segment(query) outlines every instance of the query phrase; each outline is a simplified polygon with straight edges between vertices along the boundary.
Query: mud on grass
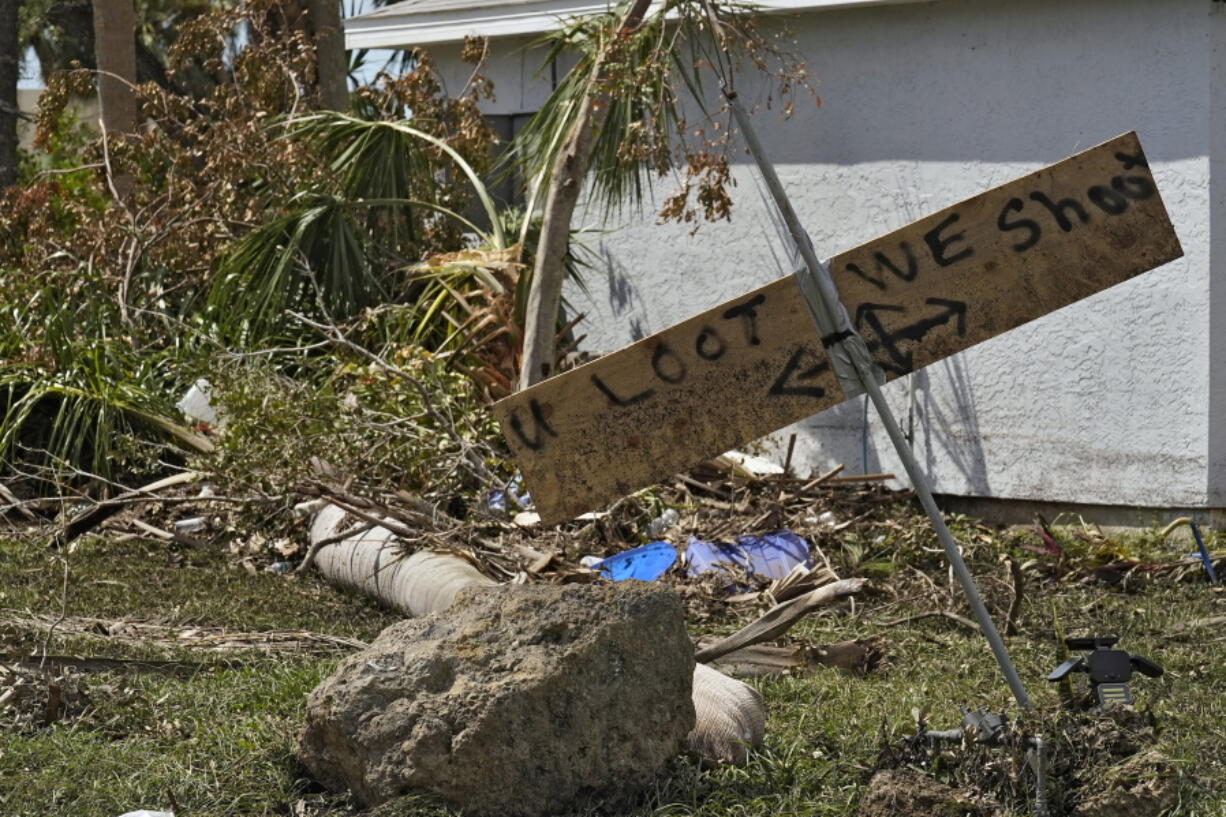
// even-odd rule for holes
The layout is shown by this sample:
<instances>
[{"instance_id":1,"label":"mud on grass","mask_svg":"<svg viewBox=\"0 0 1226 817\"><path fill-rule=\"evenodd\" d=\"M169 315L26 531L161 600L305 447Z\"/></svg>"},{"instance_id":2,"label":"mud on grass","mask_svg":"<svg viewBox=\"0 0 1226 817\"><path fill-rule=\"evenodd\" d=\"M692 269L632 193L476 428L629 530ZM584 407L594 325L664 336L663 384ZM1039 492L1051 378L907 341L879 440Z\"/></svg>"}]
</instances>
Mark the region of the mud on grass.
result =
<instances>
[{"instance_id":1,"label":"mud on grass","mask_svg":"<svg viewBox=\"0 0 1226 817\"><path fill-rule=\"evenodd\" d=\"M37 651L120 660L177 661L193 667L186 673L149 672L134 665L71 675L88 705L63 712L54 722L0 730L0 816L62 814L109 817L137 808L174 808L179 815L293 815L297 817L349 817L360 814L345 797L324 793L305 777L292 756L306 695L334 666L335 656L303 650L243 649L220 653L182 645L121 643L101 632L54 632L11 622L0 625L0 652L10 659ZM821 669L809 676L754 680L772 710L766 746L746 767L703 770L681 758L637 806L609 814L707 815L854 815L882 749L915 732L917 710L932 729L957 726L959 705L1010 710L1010 697L980 636L952 620L932 618L888 624L932 608L928 597L882 593L808 619L789 635L793 642L825 643L880 635L888 641L888 662L862 677ZM231 631L302 630L367 641L396 617L359 598L335 590L315 580L231 568L228 555L98 538L84 541L70 555L48 551L40 542L0 541L0 616L27 621L35 617L131 618L189 630L220 627ZM1069 635L1117 634L1121 646L1166 666L1162 679L1135 678L1137 703L1152 709L1157 726L1155 747L1168 759L1174 794L1168 814L1195 817L1226 815L1226 653L1219 630L1209 626L1169 635L1187 622L1226 614L1226 596L1200 582L1151 582L1111 586L1095 581L1033 582L1024 597L1020 633L1007 641L1029 690L1042 710L1056 709L1056 691L1041 679L1057 664L1052 631L1053 615ZM1004 595L992 541L974 547L972 565L988 595ZM386 805L371 814L437 816L448 812L427 798L414 797ZM704 631L728 626L714 619L701 625ZM938 583L941 573L920 563ZM68 562L67 593L61 558Z\"/></svg>"}]
</instances>

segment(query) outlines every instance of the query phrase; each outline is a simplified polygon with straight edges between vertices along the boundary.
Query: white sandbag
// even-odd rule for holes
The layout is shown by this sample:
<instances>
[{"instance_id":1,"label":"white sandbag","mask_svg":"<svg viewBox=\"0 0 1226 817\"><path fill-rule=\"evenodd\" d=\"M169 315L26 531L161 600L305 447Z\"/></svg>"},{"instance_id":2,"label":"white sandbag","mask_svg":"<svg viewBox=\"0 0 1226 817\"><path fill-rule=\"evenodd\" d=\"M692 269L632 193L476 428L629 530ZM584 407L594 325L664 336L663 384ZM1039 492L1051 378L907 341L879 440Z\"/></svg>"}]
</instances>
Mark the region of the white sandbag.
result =
<instances>
[{"instance_id":1,"label":"white sandbag","mask_svg":"<svg viewBox=\"0 0 1226 817\"><path fill-rule=\"evenodd\" d=\"M459 556L445 552L420 550L406 556L391 530L376 526L335 543L324 546L315 557L315 565L329 581L367 594L408 615L419 616L448 609L460 589L471 586L490 586L497 583L480 573L472 564ZM312 527L311 538L314 543L343 532L345 511L330 504L319 512Z\"/></svg>"},{"instance_id":2,"label":"white sandbag","mask_svg":"<svg viewBox=\"0 0 1226 817\"><path fill-rule=\"evenodd\" d=\"M761 745L765 733L766 711L763 700L756 690L703 664L696 664L693 679L692 697L696 712L696 725L687 738L688 749L709 761L740 764L746 761L751 751Z\"/></svg>"}]
</instances>

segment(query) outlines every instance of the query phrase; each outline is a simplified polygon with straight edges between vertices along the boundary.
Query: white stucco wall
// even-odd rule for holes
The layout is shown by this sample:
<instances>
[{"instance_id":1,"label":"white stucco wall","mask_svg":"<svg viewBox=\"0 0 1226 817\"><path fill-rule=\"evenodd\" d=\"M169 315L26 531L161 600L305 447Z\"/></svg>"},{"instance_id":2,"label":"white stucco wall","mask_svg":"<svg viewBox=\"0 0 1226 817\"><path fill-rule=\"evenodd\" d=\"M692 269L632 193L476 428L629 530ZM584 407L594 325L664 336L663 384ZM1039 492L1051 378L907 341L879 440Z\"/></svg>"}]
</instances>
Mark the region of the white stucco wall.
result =
<instances>
[{"instance_id":1,"label":"white stucco wall","mask_svg":"<svg viewBox=\"0 0 1226 817\"><path fill-rule=\"evenodd\" d=\"M552 91L555 75L561 78L573 63L572 59L561 56L555 69L546 63L547 50L534 45L539 37L524 36L500 38L492 42L488 58L479 72L493 83L494 99L481 101L481 110L488 115L531 114L539 109ZM472 76L474 65L460 61L461 45L454 43L429 45L428 51L434 62L445 92L454 95L460 93Z\"/></svg>"},{"instance_id":2,"label":"white stucco wall","mask_svg":"<svg viewBox=\"0 0 1226 817\"><path fill-rule=\"evenodd\" d=\"M891 384L887 392L905 426L909 387L914 389L915 448L939 492L972 496L1145 506L1203 506L1226 501L1226 432L1220 420L1213 425L1215 472L1210 471L1210 370L1214 369L1214 407L1226 411L1224 289L1218 284L1217 367L1210 360L1210 63L1226 69L1226 55L1216 53L1208 0L1031 0L1025 3L945 0L939 2L809 14L797 19L797 47L820 82L821 108L798 104L796 116L785 124L770 112L759 117L759 132L820 254L828 256L1128 130L1137 130L1186 253L1184 258ZM591 297L571 291L567 298L586 313L587 346L599 352L612 350L786 273L773 260L774 239L749 168L741 161L733 224L706 225L693 237L685 227L656 226L653 212L627 218L599 242L607 268L590 280ZM777 446L797 432L796 462L819 469L842 461L852 473L861 471L862 402L858 399L780 432ZM869 420L867 471L902 471L876 418Z\"/></svg>"}]
</instances>

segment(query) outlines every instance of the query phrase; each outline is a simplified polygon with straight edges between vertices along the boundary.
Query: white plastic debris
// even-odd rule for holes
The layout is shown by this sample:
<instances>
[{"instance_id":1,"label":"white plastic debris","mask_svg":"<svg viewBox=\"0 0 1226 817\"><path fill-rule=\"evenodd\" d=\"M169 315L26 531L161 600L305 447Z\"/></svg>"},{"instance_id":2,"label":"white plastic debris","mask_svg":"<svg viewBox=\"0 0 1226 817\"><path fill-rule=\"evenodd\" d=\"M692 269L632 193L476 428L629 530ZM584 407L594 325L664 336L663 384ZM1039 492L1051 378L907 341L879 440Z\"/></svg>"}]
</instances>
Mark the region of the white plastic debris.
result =
<instances>
[{"instance_id":1,"label":"white plastic debris","mask_svg":"<svg viewBox=\"0 0 1226 817\"><path fill-rule=\"evenodd\" d=\"M219 427L221 423L219 416L211 403L212 386L206 379L202 378L197 380L175 406L189 419L209 424L214 427Z\"/></svg>"},{"instance_id":2,"label":"white plastic debris","mask_svg":"<svg viewBox=\"0 0 1226 817\"><path fill-rule=\"evenodd\" d=\"M316 514L328 505L327 500L320 498L306 501L295 504L292 509L293 516L297 519L313 519Z\"/></svg>"},{"instance_id":3,"label":"white plastic debris","mask_svg":"<svg viewBox=\"0 0 1226 817\"><path fill-rule=\"evenodd\" d=\"M731 467L735 471L745 476L757 477L781 475L785 472L782 466L764 458L752 455L736 450L731 450L716 458L717 463L724 467Z\"/></svg>"},{"instance_id":4,"label":"white plastic debris","mask_svg":"<svg viewBox=\"0 0 1226 817\"><path fill-rule=\"evenodd\" d=\"M835 527L838 523L837 518L832 511L825 511L816 518L818 523L828 527Z\"/></svg>"},{"instance_id":5,"label":"white plastic debris","mask_svg":"<svg viewBox=\"0 0 1226 817\"><path fill-rule=\"evenodd\" d=\"M183 534L193 533L201 531L205 529L207 525L207 517L194 517L189 519L178 520L174 522L174 528L176 533Z\"/></svg>"},{"instance_id":6,"label":"white plastic debris","mask_svg":"<svg viewBox=\"0 0 1226 817\"><path fill-rule=\"evenodd\" d=\"M538 513L534 511L523 511L516 514L513 518L513 523L518 526L523 527L531 527L540 523L540 517Z\"/></svg>"},{"instance_id":7,"label":"white plastic debris","mask_svg":"<svg viewBox=\"0 0 1226 817\"><path fill-rule=\"evenodd\" d=\"M679 521L680 517L678 511L672 508L667 508L661 515L654 519L647 525L645 533L649 539L654 539L660 536Z\"/></svg>"},{"instance_id":8,"label":"white plastic debris","mask_svg":"<svg viewBox=\"0 0 1226 817\"><path fill-rule=\"evenodd\" d=\"M591 568L596 565L601 563L603 561L603 557L592 555L585 555L579 561L580 565L587 568Z\"/></svg>"}]
</instances>

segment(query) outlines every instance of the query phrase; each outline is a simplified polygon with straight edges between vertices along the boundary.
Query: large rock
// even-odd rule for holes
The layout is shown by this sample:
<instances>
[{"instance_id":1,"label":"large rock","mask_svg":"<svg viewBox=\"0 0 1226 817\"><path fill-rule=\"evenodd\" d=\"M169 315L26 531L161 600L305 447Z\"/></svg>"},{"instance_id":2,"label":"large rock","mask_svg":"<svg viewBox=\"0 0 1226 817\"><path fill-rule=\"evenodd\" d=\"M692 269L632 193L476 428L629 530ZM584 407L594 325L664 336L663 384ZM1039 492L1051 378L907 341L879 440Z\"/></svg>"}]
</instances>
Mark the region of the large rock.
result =
<instances>
[{"instance_id":1,"label":"large rock","mask_svg":"<svg viewBox=\"0 0 1226 817\"><path fill-rule=\"evenodd\" d=\"M679 601L669 590L636 581L611 585L513 586L464 589L447 612L401 622L386 629L369 648L349 657L311 694L299 749L300 759L319 780L334 788L349 787L363 804L374 805L410 791L427 791L471 812L517 815L552 813L593 795L630 792L650 782L667 759L681 751L696 718L690 692L694 663Z\"/></svg>"}]
</instances>

